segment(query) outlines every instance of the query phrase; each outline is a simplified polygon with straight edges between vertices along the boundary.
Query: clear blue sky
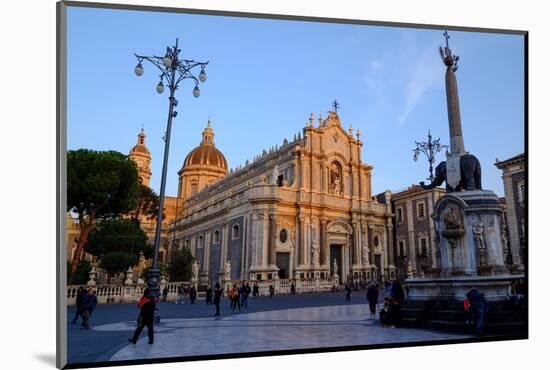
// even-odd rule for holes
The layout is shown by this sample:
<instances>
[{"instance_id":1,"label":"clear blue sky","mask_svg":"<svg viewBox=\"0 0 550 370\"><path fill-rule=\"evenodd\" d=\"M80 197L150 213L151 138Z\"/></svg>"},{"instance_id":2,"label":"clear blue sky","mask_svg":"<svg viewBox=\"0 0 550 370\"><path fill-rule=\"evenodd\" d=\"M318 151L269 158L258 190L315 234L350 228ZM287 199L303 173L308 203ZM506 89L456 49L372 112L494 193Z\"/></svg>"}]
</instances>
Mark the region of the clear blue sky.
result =
<instances>
[{"instance_id":1,"label":"clear blue sky","mask_svg":"<svg viewBox=\"0 0 550 370\"><path fill-rule=\"evenodd\" d=\"M208 81L201 85L201 98L192 97L193 84L182 85L177 93L179 113L173 124L166 194L173 195L177 192L177 174L187 153L198 144L207 121L211 117L217 146L225 155L230 168L242 164L263 150L292 137L303 128L311 112L325 116L335 98L341 103L339 114L346 129L350 124L363 133L363 161L373 166L373 193L400 189L423 180L428 176L428 166L424 156L415 163L412 158L415 140L426 140L428 129L446 145L449 139L443 68L437 49L444 41L441 31L386 27L321 23L83 8L68 8L68 149L117 150L127 154L136 141L136 136L143 124L147 135L147 144L152 154L152 188L159 190L169 94L158 95L155 90L159 75L153 66L144 64L145 74L139 78L134 75L135 53L159 56L178 36L184 59L211 60L207 70ZM451 31L450 43L454 53L460 56L458 78L465 148L480 159L483 172L483 187L503 196L501 173L493 164L496 158L503 160L524 151L524 85L523 36ZM437 162L445 158L440 152Z\"/></svg>"}]
</instances>

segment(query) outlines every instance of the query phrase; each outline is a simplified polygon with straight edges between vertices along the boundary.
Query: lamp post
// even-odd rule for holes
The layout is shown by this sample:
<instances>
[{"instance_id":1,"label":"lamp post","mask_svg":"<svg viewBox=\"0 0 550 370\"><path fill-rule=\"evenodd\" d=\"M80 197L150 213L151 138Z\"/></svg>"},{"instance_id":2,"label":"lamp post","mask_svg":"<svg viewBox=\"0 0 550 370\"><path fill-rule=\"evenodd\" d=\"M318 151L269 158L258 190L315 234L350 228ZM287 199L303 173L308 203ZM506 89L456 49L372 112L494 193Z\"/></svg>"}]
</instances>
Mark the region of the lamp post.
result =
<instances>
[{"instance_id":1,"label":"lamp post","mask_svg":"<svg viewBox=\"0 0 550 370\"><path fill-rule=\"evenodd\" d=\"M429 175L428 180L433 181L434 178L433 173L433 166L435 159L436 154L445 148L449 147L446 145L440 144L440 138L432 140L431 133L429 129L428 136L428 142L421 142L415 141L416 147L413 151L414 155L414 161L418 161L418 156L422 153L426 155L429 163Z\"/></svg>"},{"instance_id":2,"label":"lamp post","mask_svg":"<svg viewBox=\"0 0 550 370\"><path fill-rule=\"evenodd\" d=\"M205 69L208 62L197 62L193 60L182 59L178 58L181 51L178 47L178 38L174 47L166 47L166 52L164 56L146 56L134 54L138 61L134 71L137 76L142 76L144 72L143 63L145 61L152 63L160 72L160 80L156 87L157 93L162 94L164 91L164 83L165 81L170 92L169 101L169 108L166 133L164 138L165 142L164 154L159 201L159 210L157 218L153 255L153 264L149 271L147 278L147 285L153 295L160 297L160 271L158 267L158 259L160 243L163 214L163 209L165 194L165 188L172 121L177 116L177 112L174 108L179 104L174 95L180 83L185 79L190 79L195 82L195 86L193 90L193 96L198 98L200 94L199 83L207 80ZM193 74L193 70L198 68L200 66L200 72L197 79ZM157 311L155 315L155 321L160 322L160 316Z\"/></svg>"},{"instance_id":3,"label":"lamp post","mask_svg":"<svg viewBox=\"0 0 550 370\"><path fill-rule=\"evenodd\" d=\"M427 157L429 164L429 176L427 179L432 183L434 179L433 172L433 165L435 161L436 154L441 151L445 148L449 147L440 143L440 138L432 140L432 136L430 130L428 132L428 142L421 142L415 141L416 147L413 151L414 155L413 157L414 161L418 160L419 155L423 153ZM435 205L435 193L433 188L431 191L432 211ZM430 245L433 240L433 236L430 236ZM430 252L432 249L430 247ZM433 254L432 259L433 261Z\"/></svg>"}]
</instances>

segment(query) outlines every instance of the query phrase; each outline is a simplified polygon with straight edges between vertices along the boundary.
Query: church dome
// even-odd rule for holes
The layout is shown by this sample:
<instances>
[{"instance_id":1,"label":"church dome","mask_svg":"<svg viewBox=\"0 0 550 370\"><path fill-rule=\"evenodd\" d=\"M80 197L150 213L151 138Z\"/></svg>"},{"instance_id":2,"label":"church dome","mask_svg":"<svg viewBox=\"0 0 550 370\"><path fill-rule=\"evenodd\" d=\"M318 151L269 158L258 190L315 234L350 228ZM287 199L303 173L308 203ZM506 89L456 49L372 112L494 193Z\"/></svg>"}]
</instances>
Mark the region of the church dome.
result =
<instances>
[{"instance_id":1,"label":"church dome","mask_svg":"<svg viewBox=\"0 0 550 370\"><path fill-rule=\"evenodd\" d=\"M193 165L206 165L218 167L227 170L227 163L225 158L223 154L216 148L212 145L205 145L201 144L190 152L185 159L184 164L184 168Z\"/></svg>"},{"instance_id":2,"label":"church dome","mask_svg":"<svg viewBox=\"0 0 550 370\"><path fill-rule=\"evenodd\" d=\"M214 142L214 133L210 125L210 121L208 121L208 126L204 129L200 145L193 149L186 157L182 169L192 166L207 166L216 167L225 171L226 172L228 168L226 159L225 158L221 151L216 148Z\"/></svg>"}]
</instances>

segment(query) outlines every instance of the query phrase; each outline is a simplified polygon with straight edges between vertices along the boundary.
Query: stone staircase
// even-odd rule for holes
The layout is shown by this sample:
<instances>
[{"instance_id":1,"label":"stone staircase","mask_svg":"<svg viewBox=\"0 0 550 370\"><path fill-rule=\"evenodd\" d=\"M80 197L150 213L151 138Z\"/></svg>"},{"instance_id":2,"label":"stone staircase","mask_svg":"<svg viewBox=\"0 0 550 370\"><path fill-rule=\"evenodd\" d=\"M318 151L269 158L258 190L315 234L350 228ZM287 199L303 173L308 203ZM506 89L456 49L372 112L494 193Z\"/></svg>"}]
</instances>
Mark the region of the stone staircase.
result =
<instances>
[{"instance_id":1,"label":"stone staircase","mask_svg":"<svg viewBox=\"0 0 550 370\"><path fill-rule=\"evenodd\" d=\"M402 302L401 307L401 327L420 328L466 334L473 334L474 330L472 326L466 323L466 318L463 308L463 302L457 301L417 301L407 300ZM522 336L527 337L527 319L525 310L521 310L514 306L508 302L505 301L501 302L490 302L489 307L489 311L485 314L484 334L488 336Z\"/></svg>"}]
</instances>

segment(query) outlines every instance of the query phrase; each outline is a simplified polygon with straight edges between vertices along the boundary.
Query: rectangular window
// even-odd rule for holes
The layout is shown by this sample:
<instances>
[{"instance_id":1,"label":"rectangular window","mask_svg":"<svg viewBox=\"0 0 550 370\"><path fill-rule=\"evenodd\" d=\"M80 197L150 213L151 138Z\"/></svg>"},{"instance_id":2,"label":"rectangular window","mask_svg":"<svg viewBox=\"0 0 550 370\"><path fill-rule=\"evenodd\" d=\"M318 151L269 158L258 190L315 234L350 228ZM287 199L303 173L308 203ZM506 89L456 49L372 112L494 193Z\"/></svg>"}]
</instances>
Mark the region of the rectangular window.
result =
<instances>
[{"instance_id":1,"label":"rectangular window","mask_svg":"<svg viewBox=\"0 0 550 370\"><path fill-rule=\"evenodd\" d=\"M399 241L399 254L400 256L404 256L405 254L405 248L404 243L403 241Z\"/></svg>"},{"instance_id":2,"label":"rectangular window","mask_svg":"<svg viewBox=\"0 0 550 370\"><path fill-rule=\"evenodd\" d=\"M402 208L397 208L397 222L398 224L403 222L403 213Z\"/></svg>"},{"instance_id":3,"label":"rectangular window","mask_svg":"<svg viewBox=\"0 0 550 370\"><path fill-rule=\"evenodd\" d=\"M191 184L191 195L195 195L196 194L198 189L198 185L196 184Z\"/></svg>"},{"instance_id":4,"label":"rectangular window","mask_svg":"<svg viewBox=\"0 0 550 370\"><path fill-rule=\"evenodd\" d=\"M419 202L421 203L417 203L417 210L418 218L422 218L425 217L425 211L424 202Z\"/></svg>"}]
</instances>

